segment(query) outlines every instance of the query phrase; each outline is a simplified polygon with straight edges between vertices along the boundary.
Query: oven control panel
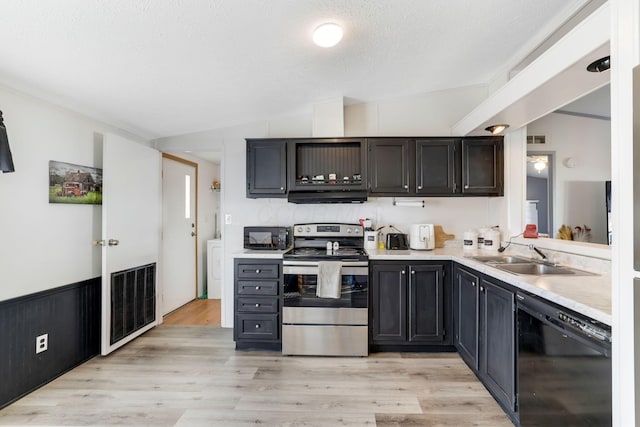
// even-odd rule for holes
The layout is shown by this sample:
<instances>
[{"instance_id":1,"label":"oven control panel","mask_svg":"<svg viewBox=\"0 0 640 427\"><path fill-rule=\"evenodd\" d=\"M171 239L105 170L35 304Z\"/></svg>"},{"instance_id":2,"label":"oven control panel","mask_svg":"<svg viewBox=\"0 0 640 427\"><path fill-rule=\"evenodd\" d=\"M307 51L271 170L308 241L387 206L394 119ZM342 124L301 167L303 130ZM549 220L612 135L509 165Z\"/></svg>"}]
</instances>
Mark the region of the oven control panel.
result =
<instances>
[{"instance_id":1,"label":"oven control panel","mask_svg":"<svg viewBox=\"0 0 640 427\"><path fill-rule=\"evenodd\" d=\"M303 237L363 237L364 235L363 227L358 224L345 224L326 223L322 224L298 224L294 226L294 236Z\"/></svg>"}]
</instances>

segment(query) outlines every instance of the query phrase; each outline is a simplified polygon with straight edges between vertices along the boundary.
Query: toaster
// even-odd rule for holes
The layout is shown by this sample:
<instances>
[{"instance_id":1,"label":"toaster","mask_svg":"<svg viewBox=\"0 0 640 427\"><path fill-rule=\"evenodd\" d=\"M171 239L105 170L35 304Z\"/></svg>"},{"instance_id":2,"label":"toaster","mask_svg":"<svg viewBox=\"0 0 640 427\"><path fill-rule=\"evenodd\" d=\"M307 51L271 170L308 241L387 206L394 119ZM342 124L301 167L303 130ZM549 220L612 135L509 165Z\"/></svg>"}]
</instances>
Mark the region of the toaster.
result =
<instances>
[{"instance_id":1,"label":"toaster","mask_svg":"<svg viewBox=\"0 0 640 427\"><path fill-rule=\"evenodd\" d=\"M386 249L391 250L407 250L408 248L407 235L399 233L388 233L386 236Z\"/></svg>"}]
</instances>

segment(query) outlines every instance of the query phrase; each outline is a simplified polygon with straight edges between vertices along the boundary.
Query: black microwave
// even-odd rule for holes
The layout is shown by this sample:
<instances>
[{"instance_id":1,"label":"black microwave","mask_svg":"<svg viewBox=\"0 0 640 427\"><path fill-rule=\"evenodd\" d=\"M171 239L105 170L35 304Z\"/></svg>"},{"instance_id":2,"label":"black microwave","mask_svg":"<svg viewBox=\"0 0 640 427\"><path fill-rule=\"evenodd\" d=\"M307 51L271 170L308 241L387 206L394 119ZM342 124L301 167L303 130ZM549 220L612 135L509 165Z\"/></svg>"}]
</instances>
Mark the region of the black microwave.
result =
<instances>
[{"instance_id":1,"label":"black microwave","mask_svg":"<svg viewBox=\"0 0 640 427\"><path fill-rule=\"evenodd\" d=\"M248 226L244 228L244 249L263 250L284 250L290 247L291 237L290 227L274 226Z\"/></svg>"}]
</instances>

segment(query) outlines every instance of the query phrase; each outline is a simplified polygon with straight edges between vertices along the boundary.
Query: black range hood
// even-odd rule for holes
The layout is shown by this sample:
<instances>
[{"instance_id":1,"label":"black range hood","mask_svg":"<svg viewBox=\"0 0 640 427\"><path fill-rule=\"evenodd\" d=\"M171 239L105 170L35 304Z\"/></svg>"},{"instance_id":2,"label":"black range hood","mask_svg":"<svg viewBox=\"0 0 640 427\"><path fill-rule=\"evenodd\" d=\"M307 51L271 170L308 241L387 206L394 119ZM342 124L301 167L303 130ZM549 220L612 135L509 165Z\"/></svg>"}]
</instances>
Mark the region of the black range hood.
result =
<instances>
[{"instance_id":1,"label":"black range hood","mask_svg":"<svg viewBox=\"0 0 640 427\"><path fill-rule=\"evenodd\" d=\"M362 203L367 201L367 191L290 191L288 194L288 202L300 204L314 204L337 203Z\"/></svg>"}]
</instances>

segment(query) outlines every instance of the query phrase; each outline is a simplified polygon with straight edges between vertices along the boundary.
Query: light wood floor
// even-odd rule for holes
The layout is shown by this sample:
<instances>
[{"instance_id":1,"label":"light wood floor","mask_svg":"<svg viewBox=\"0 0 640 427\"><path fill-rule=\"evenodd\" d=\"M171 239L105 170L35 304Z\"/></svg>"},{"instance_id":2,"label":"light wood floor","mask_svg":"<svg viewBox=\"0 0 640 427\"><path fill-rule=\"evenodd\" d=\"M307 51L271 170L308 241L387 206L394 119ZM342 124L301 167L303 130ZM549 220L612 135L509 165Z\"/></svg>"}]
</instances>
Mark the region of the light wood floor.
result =
<instances>
[{"instance_id":1,"label":"light wood floor","mask_svg":"<svg viewBox=\"0 0 640 427\"><path fill-rule=\"evenodd\" d=\"M107 357L96 357L31 394L0 411L0 425L81 426L99 425L208 426L245 426L258 424L268 426L487 426L496 427L512 425L494 400L455 353L432 354L378 353L365 358L291 357L272 352L235 352L231 329L206 326L178 326L165 324L150 331Z\"/></svg>"},{"instance_id":2,"label":"light wood floor","mask_svg":"<svg viewBox=\"0 0 640 427\"><path fill-rule=\"evenodd\" d=\"M221 326L221 307L220 309L221 300L217 299L197 299L166 315L163 320L164 324L171 325L186 325Z\"/></svg>"}]
</instances>

